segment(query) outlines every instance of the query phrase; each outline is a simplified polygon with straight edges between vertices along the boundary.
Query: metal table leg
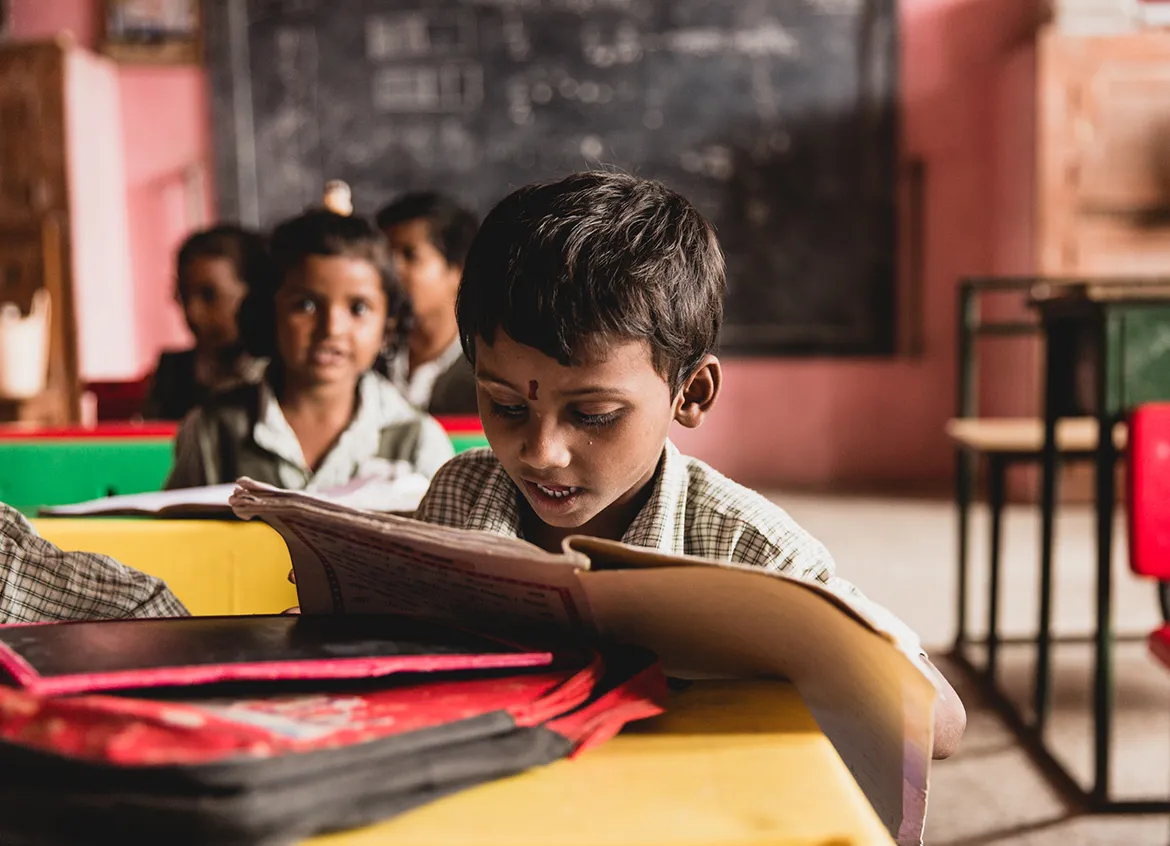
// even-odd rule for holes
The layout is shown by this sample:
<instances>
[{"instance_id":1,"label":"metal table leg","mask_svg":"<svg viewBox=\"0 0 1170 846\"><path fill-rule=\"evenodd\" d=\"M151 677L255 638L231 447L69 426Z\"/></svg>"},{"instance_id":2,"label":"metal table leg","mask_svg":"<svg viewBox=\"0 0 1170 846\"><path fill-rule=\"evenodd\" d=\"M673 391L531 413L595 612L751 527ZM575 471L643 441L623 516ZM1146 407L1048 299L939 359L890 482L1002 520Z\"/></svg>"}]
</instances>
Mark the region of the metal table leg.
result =
<instances>
[{"instance_id":1,"label":"metal table leg","mask_svg":"<svg viewBox=\"0 0 1170 846\"><path fill-rule=\"evenodd\" d=\"M988 499L990 514L989 585L988 592L986 674L994 684L997 675L997 662L999 643L999 609L1002 539L1002 518L1005 501L1006 487L1006 462L1000 457L994 456L989 460Z\"/></svg>"}]
</instances>

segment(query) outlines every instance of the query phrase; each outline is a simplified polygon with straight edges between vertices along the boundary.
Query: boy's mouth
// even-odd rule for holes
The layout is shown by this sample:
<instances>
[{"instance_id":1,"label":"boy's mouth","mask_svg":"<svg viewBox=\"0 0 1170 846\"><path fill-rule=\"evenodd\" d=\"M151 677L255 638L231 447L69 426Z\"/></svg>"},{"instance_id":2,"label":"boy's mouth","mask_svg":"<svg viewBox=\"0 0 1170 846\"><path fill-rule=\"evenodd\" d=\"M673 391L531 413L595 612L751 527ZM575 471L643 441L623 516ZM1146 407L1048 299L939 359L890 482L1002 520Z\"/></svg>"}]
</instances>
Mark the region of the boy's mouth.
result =
<instances>
[{"instance_id":1,"label":"boy's mouth","mask_svg":"<svg viewBox=\"0 0 1170 846\"><path fill-rule=\"evenodd\" d=\"M525 484L529 493L529 498L533 505L546 512L563 512L571 509L585 489L581 487L573 486L548 485L525 480Z\"/></svg>"},{"instance_id":2,"label":"boy's mouth","mask_svg":"<svg viewBox=\"0 0 1170 846\"><path fill-rule=\"evenodd\" d=\"M558 499L563 499L581 492L584 489L573 486L548 486L537 483L533 483L538 490L546 496Z\"/></svg>"},{"instance_id":3,"label":"boy's mouth","mask_svg":"<svg viewBox=\"0 0 1170 846\"><path fill-rule=\"evenodd\" d=\"M309 353L309 358L312 364L316 366L328 366L340 364L346 360L346 356L343 351L334 347L313 347Z\"/></svg>"}]
</instances>

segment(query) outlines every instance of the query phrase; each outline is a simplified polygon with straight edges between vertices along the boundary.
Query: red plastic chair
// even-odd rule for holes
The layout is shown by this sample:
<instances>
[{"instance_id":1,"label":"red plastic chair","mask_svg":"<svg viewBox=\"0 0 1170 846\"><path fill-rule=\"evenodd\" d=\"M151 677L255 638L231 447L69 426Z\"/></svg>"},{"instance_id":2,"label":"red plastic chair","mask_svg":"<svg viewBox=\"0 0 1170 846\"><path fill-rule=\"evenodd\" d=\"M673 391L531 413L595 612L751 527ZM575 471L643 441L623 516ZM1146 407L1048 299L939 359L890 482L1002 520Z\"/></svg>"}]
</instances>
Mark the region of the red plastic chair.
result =
<instances>
[{"instance_id":1,"label":"red plastic chair","mask_svg":"<svg viewBox=\"0 0 1170 846\"><path fill-rule=\"evenodd\" d=\"M1168 622L1149 636L1150 652L1165 666L1170 667L1170 403L1151 403L1137 407L1129 417L1127 457L1127 521L1130 569L1137 575L1159 580L1163 615Z\"/></svg>"}]
</instances>

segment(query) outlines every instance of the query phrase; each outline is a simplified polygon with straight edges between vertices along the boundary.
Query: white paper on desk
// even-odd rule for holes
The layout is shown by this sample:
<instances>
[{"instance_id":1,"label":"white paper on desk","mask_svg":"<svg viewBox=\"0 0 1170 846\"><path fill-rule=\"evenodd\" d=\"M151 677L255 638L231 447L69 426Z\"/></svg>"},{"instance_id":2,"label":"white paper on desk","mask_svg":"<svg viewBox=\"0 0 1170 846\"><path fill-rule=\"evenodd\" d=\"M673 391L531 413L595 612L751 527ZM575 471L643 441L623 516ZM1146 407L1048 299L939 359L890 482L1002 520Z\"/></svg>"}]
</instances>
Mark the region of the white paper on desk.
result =
<instances>
[{"instance_id":1,"label":"white paper on desk","mask_svg":"<svg viewBox=\"0 0 1170 846\"><path fill-rule=\"evenodd\" d=\"M597 539L570 537L562 555L553 555L525 542L484 533L442 528L388 515L363 514L301 495L243 482L231 501L240 517L263 519L280 532L289 545L304 613L407 613L490 632L515 626L541 625L602 635L655 649L668 672L728 676L778 676L791 679L884 823L901 846L921 844L932 742L935 688L920 659L917 639L886 611L860 598L840 595L821 586L753 568L672 556Z\"/></svg>"},{"instance_id":2,"label":"white paper on desk","mask_svg":"<svg viewBox=\"0 0 1170 846\"><path fill-rule=\"evenodd\" d=\"M235 488L235 484L220 485L128 495L106 497L76 504L40 508L40 515L59 517L109 515L232 514L229 499Z\"/></svg>"},{"instance_id":3,"label":"white paper on desk","mask_svg":"<svg viewBox=\"0 0 1170 846\"><path fill-rule=\"evenodd\" d=\"M165 491L106 497L76 504L45 507L38 511L43 516L63 517L78 516L109 516L120 515L177 517L188 516L231 516L233 512L229 501L237 483L220 485L186 488ZM410 513L416 509L430 483L422 474L412 473L389 480L374 478L353 480L345 485L304 493L309 497L363 510Z\"/></svg>"}]
</instances>

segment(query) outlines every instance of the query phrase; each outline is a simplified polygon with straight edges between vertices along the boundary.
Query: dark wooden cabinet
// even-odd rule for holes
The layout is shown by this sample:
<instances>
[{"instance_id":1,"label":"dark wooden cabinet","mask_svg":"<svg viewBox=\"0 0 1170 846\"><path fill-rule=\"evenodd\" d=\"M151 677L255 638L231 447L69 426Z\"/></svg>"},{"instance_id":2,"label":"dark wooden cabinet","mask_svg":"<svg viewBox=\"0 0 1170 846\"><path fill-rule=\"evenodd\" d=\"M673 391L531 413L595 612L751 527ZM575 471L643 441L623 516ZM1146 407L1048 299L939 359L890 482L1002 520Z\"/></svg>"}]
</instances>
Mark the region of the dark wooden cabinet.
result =
<instances>
[{"instance_id":1,"label":"dark wooden cabinet","mask_svg":"<svg viewBox=\"0 0 1170 846\"><path fill-rule=\"evenodd\" d=\"M1038 171L1039 270L1042 275L1143 276L1170 274L1170 31L1153 31L1106 37L1074 37L1045 32L1040 41L1038 72L1039 76Z\"/></svg>"},{"instance_id":2,"label":"dark wooden cabinet","mask_svg":"<svg viewBox=\"0 0 1170 846\"><path fill-rule=\"evenodd\" d=\"M0 302L14 302L26 313L36 290L45 287L52 299L49 369L46 392L32 400L0 400L0 420L59 425L79 422L81 387L87 368L100 374L108 359L136 344L126 208L124 159L116 67L108 60L81 49L65 38L53 41L0 46Z\"/></svg>"}]
</instances>

